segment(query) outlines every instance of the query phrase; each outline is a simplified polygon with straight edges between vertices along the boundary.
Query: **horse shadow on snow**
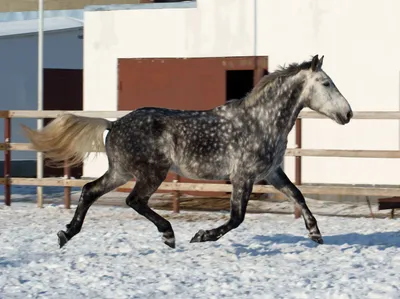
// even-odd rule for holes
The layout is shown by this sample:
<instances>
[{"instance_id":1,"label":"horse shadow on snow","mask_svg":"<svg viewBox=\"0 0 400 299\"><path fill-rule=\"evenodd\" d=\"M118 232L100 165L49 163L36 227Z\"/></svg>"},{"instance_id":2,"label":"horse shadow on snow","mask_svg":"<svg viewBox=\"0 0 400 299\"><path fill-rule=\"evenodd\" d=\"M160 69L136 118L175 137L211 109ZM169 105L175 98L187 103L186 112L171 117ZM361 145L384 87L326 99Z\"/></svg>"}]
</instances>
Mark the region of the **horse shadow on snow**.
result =
<instances>
[{"instance_id":1,"label":"horse shadow on snow","mask_svg":"<svg viewBox=\"0 0 400 299\"><path fill-rule=\"evenodd\" d=\"M253 240L252 245L236 243L232 244L235 250L236 255L240 255L242 254L254 256L267 256L285 253L300 253L304 251L304 247L311 248L315 248L320 246L333 245L344 246L340 249L344 251L352 247L356 247L358 252L360 247L369 247L376 246L380 250L384 250L393 247L400 247L400 232L396 231L390 231L388 232L377 232L369 234L352 233L333 235L328 235L324 237L324 244L320 245L305 237L287 234L263 235L257 235L251 239ZM286 246L280 247L285 244L293 244L292 250ZM274 248L270 246L274 244Z\"/></svg>"}]
</instances>

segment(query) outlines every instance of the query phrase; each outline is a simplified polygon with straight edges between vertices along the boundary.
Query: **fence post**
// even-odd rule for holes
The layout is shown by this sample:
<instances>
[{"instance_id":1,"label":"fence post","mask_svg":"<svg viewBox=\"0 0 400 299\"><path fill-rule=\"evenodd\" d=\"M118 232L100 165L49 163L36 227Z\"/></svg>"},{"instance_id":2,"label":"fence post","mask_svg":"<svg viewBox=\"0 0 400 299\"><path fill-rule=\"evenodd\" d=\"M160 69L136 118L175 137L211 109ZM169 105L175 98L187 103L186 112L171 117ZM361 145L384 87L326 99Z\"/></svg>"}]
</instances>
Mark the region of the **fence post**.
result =
<instances>
[{"instance_id":1,"label":"fence post","mask_svg":"<svg viewBox=\"0 0 400 299\"><path fill-rule=\"evenodd\" d=\"M44 162L43 157L43 153L41 152L37 152L37 173L36 178L39 179L43 179L43 164ZM37 189L37 207L39 208L43 208L43 201L44 203L43 194L43 186L39 185L38 185L36 189Z\"/></svg>"},{"instance_id":2,"label":"fence post","mask_svg":"<svg viewBox=\"0 0 400 299\"><path fill-rule=\"evenodd\" d=\"M64 186L64 208L66 209L70 209L71 201L71 187L67 186ZM67 161L65 161L64 168L64 179L70 179L71 174L71 170L69 166L67 165Z\"/></svg>"},{"instance_id":3,"label":"fence post","mask_svg":"<svg viewBox=\"0 0 400 299\"><path fill-rule=\"evenodd\" d=\"M10 149L11 135L11 118L7 117L4 120L4 138L5 142L4 157L4 177L5 181L4 185L5 205L10 206L11 204L11 181L10 183L11 175L11 153Z\"/></svg>"},{"instance_id":4,"label":"fence post","mask_svg":"<svg viewBox=\"0 0 400 299\"><path fill-rule=\"evenodd\" d=\"M173 212L175 213L179 213L180 211L180 192L178 191L173 191ZM180 176L178 175L174 175L173 183L178 183L180 180Z\"/></svg>"},{"instance_id":5,"label":"fence post","mask_svg":"<svg viewBox=\"0 0 400 299\"><path fill-rule=\"evenodd\" d=\"M302 149L302 122L301 118L296 119L295 130L295 138L296 148ZM297 186L301 185L302 181L301 175L302 171L302 157L300 156L296 156L295 159L295 183ZM294 214L296 219L301 217L301 212L300 208L295 205L295 210Z\"/></svg>"}]
</instances>

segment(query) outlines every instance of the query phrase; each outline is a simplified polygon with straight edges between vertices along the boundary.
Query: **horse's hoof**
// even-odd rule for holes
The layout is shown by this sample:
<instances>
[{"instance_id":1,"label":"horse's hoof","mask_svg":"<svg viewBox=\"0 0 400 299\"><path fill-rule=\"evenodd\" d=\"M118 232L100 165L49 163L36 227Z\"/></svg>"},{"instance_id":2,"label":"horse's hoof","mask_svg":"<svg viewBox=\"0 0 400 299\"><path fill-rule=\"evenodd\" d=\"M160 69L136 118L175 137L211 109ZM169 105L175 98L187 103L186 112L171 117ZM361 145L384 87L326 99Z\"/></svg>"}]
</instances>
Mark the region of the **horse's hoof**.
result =
<instances>
[{"instance_id":1,"label":"horse's hoof","mask_svg":"<svg viewBox=\"0 0 400 299\"><path fill-rule=\"evenodd\" d=\"M68 241L68 239L66 233L63 231L59 231L57 234L58 238L58 242L61 249Z\"/></svg>"},{"instance_id":2,"label":"horse's hoof","mask_svg":"<svg viewBox=\"0 0 400 299\"><path fill-rule=\"evenodd\" d=\"M163 238L163 242L171 248L173 248L174 250L175 246L175 239L167 239Z\"/></svg>"},{"instance_id":3,"label":"horse's hoof","mask_svg":"<svg viewBox=\"0 0 400 299\"><path fill-rule=\"evenodd\" d=\"M175 240L174 233L172 232L165 232L162 237L162 240L165 244L174 249L175 247Z\"/></svg>"},{"instance_id":4,"label":"horse's hoof","mask_svg":"<svg viewBox=\"0 0 400 299\"><path fill-rule=\"evenodd\" d=\"M315 236L310 236L310 239L319 244L324 244L324 242L321 236L322 235L313 235Z\"/></svg>"},{"instance_id":5,"label":"horse's hoof","mask_svg":"<svg viewBox=\"0 0 400 299\"><path fill-rule=\"evenodd\" d=\"M204 242L205 231L203 230L199 230L191 240L190 243L200 242Z\"/></svg>"}]
</instances>

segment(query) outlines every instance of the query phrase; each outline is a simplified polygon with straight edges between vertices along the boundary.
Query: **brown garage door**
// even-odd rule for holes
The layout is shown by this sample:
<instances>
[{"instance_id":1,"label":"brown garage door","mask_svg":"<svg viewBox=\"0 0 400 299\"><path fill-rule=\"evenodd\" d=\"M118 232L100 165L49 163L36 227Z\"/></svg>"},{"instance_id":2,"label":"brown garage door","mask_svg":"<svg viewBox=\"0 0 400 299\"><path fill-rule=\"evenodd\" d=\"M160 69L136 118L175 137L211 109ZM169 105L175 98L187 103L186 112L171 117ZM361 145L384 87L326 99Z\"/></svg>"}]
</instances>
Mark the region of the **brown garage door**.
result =
<instances>
[{"instance_id":1,"label":"brown garage door","mask_svg":"<svg viewBox=\"0 0 400 299\"><path fill-rule=\"evenodd\" d=\"M171 58L165 59L119 59L118 64L118 110L131 110L148 106L178 109L206 110L225 103L227 99L227 71L240 70L254 70L254 80L258 81L260 76L267 68L267 57L229 57L227 58L202 58L180 59ZM201 182L184 178L179 178L183 182ZM172 181L175 176L170 173L165 181ZM205 195L221 195L226 193L201 193ZM213 183L227 183L224 181L213 181ZM200 194L195 192L184 192L188 194Z\"/></svg>"}]
</instances>

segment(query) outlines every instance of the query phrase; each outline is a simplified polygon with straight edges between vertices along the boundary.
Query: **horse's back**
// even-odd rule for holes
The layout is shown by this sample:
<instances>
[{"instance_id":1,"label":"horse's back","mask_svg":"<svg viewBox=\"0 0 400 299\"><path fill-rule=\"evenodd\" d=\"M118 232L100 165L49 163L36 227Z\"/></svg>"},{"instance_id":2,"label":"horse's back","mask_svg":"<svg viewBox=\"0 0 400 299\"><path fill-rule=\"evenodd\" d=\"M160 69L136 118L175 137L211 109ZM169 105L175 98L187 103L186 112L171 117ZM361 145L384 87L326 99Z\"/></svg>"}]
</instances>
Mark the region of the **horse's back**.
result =
<instances>
[{"instance_id":1,"label":"horse's back","mask_svg":"<svg viewBox=\"0 0 400 299\"><path fill-rule=\"evenodd\" d=\"M123 151L125 156L131 156L135 155L134 160L149 161L168 160L173 170L183 176L196 179L219 179L229 177L229 154L231 129L228 124L211 110L205 111L192 111L145 107L136 110L118 120L113 127L108 139L109 147L119 151Z\"/></svg>"}]
</instances>

